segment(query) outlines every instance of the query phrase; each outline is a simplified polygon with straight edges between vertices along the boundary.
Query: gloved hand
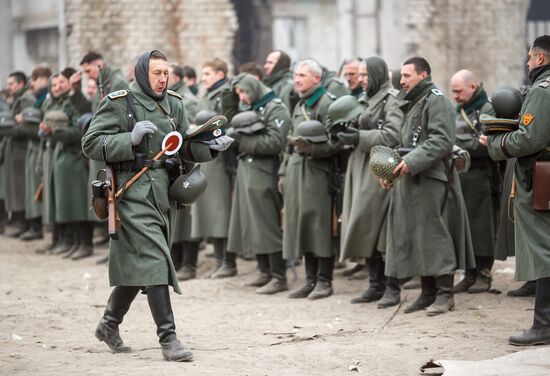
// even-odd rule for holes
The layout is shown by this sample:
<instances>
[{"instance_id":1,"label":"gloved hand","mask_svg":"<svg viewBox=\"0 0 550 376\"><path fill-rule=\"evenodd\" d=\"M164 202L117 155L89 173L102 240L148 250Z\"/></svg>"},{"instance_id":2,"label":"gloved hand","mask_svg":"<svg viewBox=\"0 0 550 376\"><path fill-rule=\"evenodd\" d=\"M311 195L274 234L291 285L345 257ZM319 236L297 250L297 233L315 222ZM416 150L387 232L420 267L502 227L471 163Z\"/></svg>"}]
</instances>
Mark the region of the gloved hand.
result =
<instances>
[{"instance_id":1,"label":"gloved hand","mask_svg":"<svg viewBox=\"0 0 550 376\"><path fill-rule=\"evenodd\" d=\"M359 130L355 128L349 127L346 132L339 132L337 133L337 137L340 142L341 143L345 145L358 145L359 143Z\"/></svg>"},{"instance_id":2,"label":"gloved hand","mask_svg":"<svg viewBox=\"0 0 550 376\"><path fill-rule=\"evenodd\" d=\"M144 121L140 121L135 124L133 129L131 133L131 142L134 146L138 145L146 134L153 134L159 128L150 121L146 120Z\"/></svg>"},{"instance_id":3,"label":"gloved hand","mask_svg":"<svg viewBox=\"0 0 550 376\"><path fill-rule=\"evenodd\" d=\"M235 128L231 127L231 128L226 129L226 136L230 136L228 137L235 139L233 140L237 140L240 135L239 132L237 132Z\"/></svg>"},{"instance_id":4,"label":"gloved hand","mask_svg":"<svg viewBox=\"0 0 550 376\"><path fill-rule=\"evenodd\" d=\"M224 151L228 149L230 145L234 142L234 139L226 135L224 135L209 141L201 141L204 143L208 145L210 149L217 151Z\"/></svg>"}]
</instances>

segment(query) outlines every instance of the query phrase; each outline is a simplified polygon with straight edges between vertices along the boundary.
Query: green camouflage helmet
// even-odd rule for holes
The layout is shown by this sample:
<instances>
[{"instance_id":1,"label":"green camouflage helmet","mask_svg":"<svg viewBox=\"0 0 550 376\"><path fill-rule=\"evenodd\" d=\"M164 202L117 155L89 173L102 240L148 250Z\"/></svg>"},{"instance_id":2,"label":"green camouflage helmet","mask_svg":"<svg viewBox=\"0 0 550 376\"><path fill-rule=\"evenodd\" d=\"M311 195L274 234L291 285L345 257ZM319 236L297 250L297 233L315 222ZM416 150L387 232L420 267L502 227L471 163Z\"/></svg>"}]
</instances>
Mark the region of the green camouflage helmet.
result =
<instances>
[{"instance_id":1,"label":"green camouflage helmet","mask_svg":"<svg viewBox=\"0 0 550 376\"><path fill-rule=\"evenodd\" d=\"M193 204L205 191L207 184L206 176L204 174L200 169L200 165L198 163L190 172L184 175L180 175L174 182L169 189L169 197L181 204L187 206Z\"/></svg>"},{"instance_id":2,"label":"green camouflage helmet","mask_svg":"<svg viewBox=\"0 0 550 376\"><path fill-rule=\"evenodd\" d=\"M350 95L345 95L335 100L329 107L328 110L328 116L331 121L331 125L342 123L347 123L352 121L356 119L362 112L362 108L358 101L354 96Z\"/></svg>"},{"instance_id":3,"label":"green camouflage helmet","mask_svg":"<svg viewBox=\"0 0 550 376\"><path fill-rule=\"evenodd\" d=\"M231 125L235 130L236 132L246 134L252 134L266 128L264 123L260 119L258 115L255 111L244 111L234 116L231 121Z\"/></svg>"},{"instance_id":4,"label":"green camouflage helmet","mask_svg":"<svg viewBox=\"0 0 550 376\"><path fill-rule=\"evenodd\" d=\"M491 102L494 109L497 118L513 119L517 119L521 110L522 104L522 96L520 91L510 86L505 86L496 89L493 94Z\"/></svg>"},{"instance_id":5,"label":"green camouflage helmet","mask_svg":"<svg viewBox=\"0 0 550 376\"><path fill-rule=\"evenodd\" d=\"M0 112L0 127L6 127L6 128L15 126L15 121L10 112L8 111L3 111L5 112Z\"/></svg>"},{"instance_id":6,"label":"green camouflage helmet","mask_svg":"<svg viewBox=\"0 0 550 376\"><path fill-rule=\"evenodd\" d=\"M42 111L39 109L33 107L29 107L29 108L24 109L21 113L23 120L27 123L34 124L38 124L41 122L42 116Z\"/></svg>"},{"instance_id":7,"label":"green camouflage helmet","mask_svg":"<svg viewBox=\"0 0 550 376\"><path fill-rule=\"evenodd\" d=\"M328 141L328 137L324 125L320 121L314 120L308 120L302 122L297 126L296 131L297 135L301 137L307 141L313 143L322 143Z\"/></svg>"},{"instance_id":8,"label":"green camouflage helmet","mask_svg":"<svg viewBox=\"0 0 550 376\"><path fill-rule=\"evenodd\" d=\"M381 145L371 147L369 159L369 167L375 176L386 181L391 184L398 176L394 175L393 171L401 161L401 157L397 150Z\"/></svg>"},{"instance_id":9,"label":"green camouflage helmet","mask_svg":"<svg viewBox=\"0 0 550 376\"><path fill-rule=\"evenodd\" d=\"M44 121L48 127L55 131L57 129L64 128L68 127L69 123L69 119L67 115L62 111L56 110L54 111L47 112L44 118Z\"/></svg>"}]
</instances>

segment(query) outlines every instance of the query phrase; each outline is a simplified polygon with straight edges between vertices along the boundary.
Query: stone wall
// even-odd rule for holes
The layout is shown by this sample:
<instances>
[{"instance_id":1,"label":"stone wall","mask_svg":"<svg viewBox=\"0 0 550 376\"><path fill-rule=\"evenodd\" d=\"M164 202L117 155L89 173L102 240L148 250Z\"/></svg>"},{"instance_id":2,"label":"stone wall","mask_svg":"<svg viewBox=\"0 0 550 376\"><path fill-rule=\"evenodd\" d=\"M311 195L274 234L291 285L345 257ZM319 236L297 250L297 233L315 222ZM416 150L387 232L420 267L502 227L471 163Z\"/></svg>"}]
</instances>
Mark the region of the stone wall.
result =
<instances>
[{"instance_id":1,"label":"stone wall","mask_svg":"<svg viewBox=\"0 0 550 376\"><path fill-rule=\"evenodd\" d=\"M457 71L464 68L472 70L483 81L489 92L502 85L511 85L518 86L522 84L525 72L526 55L529 43L526 39L526 16L529 4L529 0L408 0L404 22L405 29L404 40L404 51L406 56L418 55L423 56L429 61L432 67L434 81L448 93L450 77Z\"/></svg>"},{"instance_id":2,"label":"stone wall","mask_svg":"<svg viewBox=\"0 0 550 376\"><path fill-rule=\"evenodd\" d=\"M150 49L158 49L165 53L172 61L200 68L201 63L214 57L218 57L230 62L232 54L234 33L237 28L237 20L230 0L119 0L115 1L99 0L65 0L65 12L68 35L67 39L68 61L69 65L76 67L85 53L91 50L101 52L109 63L124 70L141 52Z\"/></svg>"}]
</instances>

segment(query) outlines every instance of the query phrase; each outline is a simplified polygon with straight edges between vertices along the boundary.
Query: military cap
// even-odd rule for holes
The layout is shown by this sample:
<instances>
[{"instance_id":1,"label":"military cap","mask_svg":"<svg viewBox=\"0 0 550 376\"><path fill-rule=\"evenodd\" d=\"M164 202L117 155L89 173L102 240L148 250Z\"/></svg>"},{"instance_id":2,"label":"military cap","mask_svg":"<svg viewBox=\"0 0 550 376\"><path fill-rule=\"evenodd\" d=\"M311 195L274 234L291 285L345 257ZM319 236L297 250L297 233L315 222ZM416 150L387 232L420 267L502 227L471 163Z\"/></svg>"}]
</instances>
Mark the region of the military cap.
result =
<instances>
[{"instance_id":1,"label":"military cap","mask_svg":"<svg viewBox=\"0 0 550 376\"><path fill-rule=\"evenodd\" d=\"M33 107L29 107L24 109L21 113L23 120L27 123L35 124L39 124L41 122L42 116L42 111L39 109Z\"/></svg>"},{"instance_id":2,"label":"military cap","mask_svg":"<svg viewBox=\"0 0 550 376\"><path fill-rule=\"evenodd\" d=\"M179 176L174 182L169 189L169 197L181 204L188 206L195 202L205 191L207 184L206 176L204 174L200 169L200 165L197 164L189 173Z\"/></svg>"},{"instance_id":3,"label":"military cap","mask_svg":"<svg viewBox=\"0 0 550 376\"><path fill-rule=\"evenodd\" d=\"M266 125L260 119L258 115L255 111L244 111L234 116L231 121L231 125L235 130L236 132L246 134L252 134L266 128Z\"/></svg>"},{"instance_id":4,"label":"military cap","mask_svg":"<svg viewBox=\"0 0 550 376\"><path fill-rule=\"evenodd\" d=\"M199 125L205 123L212 118L218 114L214 111L206 110L201 110L195 115L194 122L193 126Z\"/></svg>"},{"instance_id":5,"label":"military cap","mask_svg":"<svg viewBox=\"0 0 550 376\"><path fill-rule=\"evenodd\" d=\"M297 135L309 142L314 143L322 143L328 141L328 137L324 125L320 121L314 120L309 120L301 122L297 127L296 130Z\"/></svg>"},{"instance_id":6,"label":"military cap","mask_svg":"<svg viewBox=\"0 0 550 376\"><path fill-rule=\"evenodd\" d=\"M369 159L369 167L375 176L388 182L391 183L399 176L394 175L393 171L401 161L401 157L397 150L381 145L371 147Z\"/></svg>"},{"instance_id":7,"label":"military cap","mask_svg":"<svg viewBox=\"0 0 550 376\"><path fill-rule=\"evenodd\" d=\"M225 134L225 126L227 122L227 118L222 115L216 115L211 117L204 122L200 124L192 125L186 130L185 135L185 139L191 139L194 141L209 141L219 137ZM196 120L198 116L197 113Z\"/></svg>"},{"instance_id":8,"label":"military cap","mask_svg":"<svg viewBox=\"0 0 550 376\"><path fill-rule=\"evenodd\" d=\"M505 133L514 131L519 128L519 119L497 118L487 114L480 114L480 122L484 129L484 134L490 135L493 134Z\"/></svg>"},{"instance_id":9,"label":"military cap","mask_svg":"<svg viewBox=\"0 0 550 376\"><path fill-rule=\"evenodd\" d=\"M16 126L15 125L15 121L10 112L8 111L3 111L5 112L0 112L0 127L6 127L4 128Z\"/></svg>"},{"instance_id":10,"label":"military cap","mask_svg":"<svg viewBox=\"0 0 550 376\"><path fill-rule=\"evenodd\" d=\"M69 123L69 119L67 115L62 111L56 110L54 111L50 111L45 114L44 121L48 127L55 131L57 129L64 128L68 127Z\"/></svg>"},{"instance_id":11,"label":"military cap","mask_svg":"<svg viewBox=\"0 0 550 376\"><path fill-rule=\"evenodd\" d=\"M521 110L522 104L522 96L520 91L510 86L503 86L505 87L500 87L495 90L492 96L491 102L494 109L497 118L512 119L517 119Z\"/></svg>"}]
</instances>

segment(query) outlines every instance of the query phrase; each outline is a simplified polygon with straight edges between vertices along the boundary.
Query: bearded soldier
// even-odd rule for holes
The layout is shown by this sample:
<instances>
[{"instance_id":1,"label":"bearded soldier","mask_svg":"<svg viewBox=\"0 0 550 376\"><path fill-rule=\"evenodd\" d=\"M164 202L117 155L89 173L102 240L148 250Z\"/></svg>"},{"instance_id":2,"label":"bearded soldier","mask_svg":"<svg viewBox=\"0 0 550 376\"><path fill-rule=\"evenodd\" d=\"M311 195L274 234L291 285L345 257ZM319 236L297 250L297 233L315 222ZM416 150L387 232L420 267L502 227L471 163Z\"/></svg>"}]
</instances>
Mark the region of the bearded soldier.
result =
<instances>
[{"instance_id":1,"label":"bearded soldier","mask_svg":"<svg viewBox=\"0 0 550 376\"><path fill-rule=\"evenodd\" d=\"M116 172L116 186L120 187L125 180L126 172L134 166L137 153L143 153L145 160L151 167L136 184L129 187L118 202L118 216L121 222L117 240L111 240L109 266L110 284L115 287L112 291L103 316L95 332L96 337L107 344L112 352L127 352L131 349L123 344L118 327L140 289L146 294L150 309L155 321L164 359L171 361L192 361L192 353L183 346L176 336L174 318L169 295L169 285L173 287L175 292L180 293L175 271L170 256L172 229L171 216L176 204L168 198L169 178L165 163L156 164L150 161L160 151L163 138L170 131L184 132L188 126L181 96L167 89L169 67L166 58L161 52L155 50L142 53L135 65L135 80L128 89L109 94L102 102L82 142L83 151L90 158L112 164ZM226 149L233 140L221 134L211 146L201 142L186 141L179 154L187 160L199 162L212 160L218 151ZM128 121L128 112L134 112Z\"/></svg>"},{"instance_id":2,"label":"bearded soldier","mask_svg":"<svg viewBox=\"0 0 550 376\"><path fill-rule=\"evenodd\" d=\"M403 119L403 113L399 107L401 104L396 98L398 92L390 84L387 65L381 57L371 57L366 60L367 80L366 92L360 99L362 111L358 119L358 128L351 128L346 132L337 133L338 137L343 144L353 145L354 149L348 162L344 187L344 201L342 217L341 259L354 258L367 258L371 286L360 296L352 299L352 303L372 302L386 297L379 303L379 307L388 307L399 303L399 284L396 278L388 277L387 282L384 273L385 266L383 258L386 250L386 214L389 204L389 192L383 189L368 167L370 148L375 145L398 146L400 139L399 134ZM349 96L340 98L330 106L329 113L341 101Z\"/></svg>"},{"instance_id":3,"label":"bearded soldier","mask_svg":"<svg viewBox=\"0 0 550 376\"><path fill-rule=\"evenodd\" d=\"M285 211L283 233L283 257L288 260L305 257L306 281L304 286L292 292L288 297L315 299L328 297L333 294L332 281L335 259L338 252L338 239L333 220L335 216L332 193L329 188L331 175L331 159L339 150L338 146L326 142L326 130L329 126L327 116L328 108L334 99L321 84L323 70L319 63L311 59L306 59L297 64L294 75L295 89L300 96L300 100L294 110L292 117L293 129L291 133L295 138L289 139L293 147L285 153L285 159L279 172L280 191L284 193ZM325 140L325 142L311 143L315 139Z\"/></svg>"},{"instance_id":4,"label":"bearded soldier","mask_svg":"<svg viewBox=\"0 0 550 376\"><path fill-rule=\"evenodd\" d=\"M393 173L400 176L393 189L388 215L385 276L396 278L406 278L421 275L421 295L404 312L409 313L427 308L428 316L442 314L454 309L453 288L453 273L457 268L474 267L472 247L466 211L456 172L449 158L455 139L455 129L451 104L431 81L431 69L427 61L420 57L406 59L401 70L401 82L407 103L403 106L405 121L401 130L401 146L412 149L395 168ZM385 188L392 187L383 181Z\"/></svg>"},{"instance_id":5,"label":"bearded soldier","mask_svg":"<svg viewBox=\"0 0 550 376\"><path fill-rule=\"evenodd\" d=\"M238 253L254 253L256 257L260 274L258 278L248 284L248 286L257 287L258 294L274 294L288 289L286 277L286 264L282 256L282 231L280 226L281 198L277 190L277 173L279 166L279 157L286 143L286 138L290 124L290 116L286 107L273 91L252 76L246 74L235 83L235 90L243 104L252 106L252 111L243 112L233 118L231 132L238 142L239 158L235 187L235 193L229 230L228 251ZM258 119L247 120L250 116L254 116Z\"/></svg>"},{"instance_id":6,"label":"bearded soldier","mask_svg":"<svg viewBox=\"0 0 550 376\"><path fill-rule=\"evenodd\" d=\"M494 160L502 160L516 157L514 176L516 190L514 202L515 234L516 280L536 280L536 292L533 323L531 327L520 335L510 336L509 344L521 346L544 344L550 343L550 238L548 230L550 223L550 213L548 209L548 199L542 200L544 205L535 207L537 202L535 196L548 190L548 183L534 173L537 162L550 161L550 106L550 35L544 35L535 39L529 51L527 64L532 85L528 92L520 112L519 128L515 131L497 135L481 136L479 141L488 146L489 153Z\"/></svg>"},{"instance_id":7,"label":"bearded soldier","mask_svg":"<svg viewBox=\"0 0 550 376\"><path fill-rule=\"evenodd\" d=\"M497 164L491 160L485 147L479 144L478 139L481 133L480 114L486 114L495 115L492 106L485 91L471 71L461 70L454 75L451 80L451 88L454 98L457 103L456 114L456 144L469 152L471 159L470 169L465 173L460 175L460 182L467 210L476 260L476 268L466 270L464 279L454 287L454 293L469 292L473 293L488 291L491 285L491 270L494 262L496 223L498 216L500 185Z\"/></svg>"}]
</instances>

